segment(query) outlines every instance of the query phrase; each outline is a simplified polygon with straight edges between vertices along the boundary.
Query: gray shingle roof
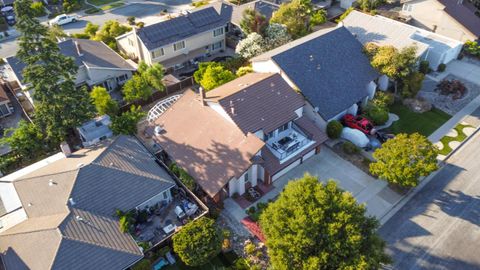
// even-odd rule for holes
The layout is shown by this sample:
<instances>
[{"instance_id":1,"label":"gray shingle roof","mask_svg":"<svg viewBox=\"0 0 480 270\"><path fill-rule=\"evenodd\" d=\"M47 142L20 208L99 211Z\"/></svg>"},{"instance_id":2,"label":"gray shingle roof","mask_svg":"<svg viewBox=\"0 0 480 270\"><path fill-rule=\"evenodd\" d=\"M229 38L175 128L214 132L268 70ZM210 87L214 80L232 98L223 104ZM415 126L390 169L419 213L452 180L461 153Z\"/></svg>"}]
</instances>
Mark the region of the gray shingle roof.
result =
<instances>
[{"instance_id":1,"label":"gray shingle roof","mask_svg":"<svg viewBox=\"0 0 480 270\"><path fill-rule=\"evenodd\" d=\"M333 117L368 95L367 90L367 84L379 76L378 72L371 66L368 59L362 52L363 45L345 28L340 27L323 31L318 31L298 40L294 41L294 45L288 44L259 56L255 59L271 58L283 71L288 77L301 91L308 101L318 108L319 114L326 120Z\"/></svg>"},{"instance_id":2,"label":"gray shingle roof","mask_svg":"<svg viewBox=\"0 0 480 270\"><path fill-rule=\"evenodd\" d=\"M229 22L232 11L232 6L225 4L221 5L220 13L213 7L204 8L184 15L144 27L137 31L138 36L149 50L153 49L176 42L197 34L220 27Z\"/></svg>"},{"instance_id":3,"label":"gray shingle roof","mask_svg":"<svg viewBox=\"0 0 480 270\"><path fill-rule=\"evenodd\" d=\"M136 138L128 136L120 136L99 146L81 150L66 158L60 159L14 181L15 187L29 218L21 223L0 233L0 256L7 266L7 270L14 269L124 269L144 256L130 235L120 232L118 220L113 217L115 209L130 210L158 194L174 186L174 181L156 162L152 155L143 147ZM41 239L48 236L50 240L45 242ZM74 204L69 202L69 198L73 199ZM45 250L38 254L37 249Z\"/></svg>"},{"instance_id":4,"label":"gray shingle roof","mask_svg":"<svg viewBox=\"0 0 480 270\"><path fill-rule=\"evenodd\" d=\"M84 65L93 68L111 68L116 69L135 70L128 62L102 42L83 39L69 39L58 43L59 48L61 53L67 56L74 58L75 64L79 67ZM15 56L7 57L6 60L21 83L23 81L23 77L22 72L26 65L19 59ZM80 54L78 53L75 42L79 45L80 50Z\"/></svg>"},{"instance_id":5,"label":"gray shingle roof","mask_svg":"<svg viewBox=\"0 0 480 270\"><path fill-rule=\"evenodd\" d=\"M237 125L245 134L262 130L267 134L299 116L294 112L305 104L303 97L292 89L288 84L279 74L272 74L266 77L263 73L250 73L207 93L207 96L215 96L217 92L222 92L224 88L228 89L235 88L237 84L242 86L239 89L220 98L218 102Z\"/></svg>"},{"instance_id":6,"label":"gray shingle roof","mask_svg":"<svg viewBox=\"0 0 480 270\"><path fill-rule=\"evenodd\" d=\"M466 1L448 0L438 0L441 4L445 6L444 11L456 20L475 35L480 38L480 17L475 14L476 9L474 5Z\"/></svg>"}]
</instances>

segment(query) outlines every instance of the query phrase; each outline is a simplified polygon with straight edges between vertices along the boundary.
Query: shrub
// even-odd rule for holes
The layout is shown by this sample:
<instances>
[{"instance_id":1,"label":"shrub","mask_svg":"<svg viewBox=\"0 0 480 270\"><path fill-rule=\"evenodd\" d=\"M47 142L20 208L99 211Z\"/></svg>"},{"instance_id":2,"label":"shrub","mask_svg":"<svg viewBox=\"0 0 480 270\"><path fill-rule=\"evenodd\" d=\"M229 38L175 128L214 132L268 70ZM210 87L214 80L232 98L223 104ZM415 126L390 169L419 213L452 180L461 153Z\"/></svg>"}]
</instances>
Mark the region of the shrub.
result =
<instances>
[{"instance_id":1,"label":"shrub","mask_svg":"<svg viewBox=\"0 0 480 270\"><path fill-rule=\"evenodd\" d=\"M421 60L419 67L419 71L424 74L428 74L430 72L429 61L423 60L422 62Z\"/></svg>"},{"instance_id":2,"label":"shrub","mask_svg":"<svg viewBox=\"0 0 480 270\"><path fill-rule=\"evenodd\" d=\"M190 176L185 170L174 163L173 162L170 166L170 169L180 180L189 190L194 190L195 188L195 183L193 177Z\"/></svg>"},{"instance_id":3,"label":"shrub","mask_svg":"<svg viewBox=\"0 0 480 270\"><path fill-rule=\"evenodd\" d=\"M338 23L344 20L354 9L355 8L351 7L347 9L336 21Z\"/></svg>"},{"instance_id":4,"label":"shrub","mask_svg":"<svg viewBox=\"0 0 480 270\"><path fill-rule=\"evenodd\" d=\"M31 8L33 12L35 17L41 17L46 15L45 8L44 10L43 2L34 2L31 4Z\"/></svg>"},{"instance_id":5,"label":"shrub","mask_svg":"<svg viewBox=\"0 0 480 270\"><path fill-rule=\"evenodd\" d=\"M93 8L90 8L86 10L85 11L86 14L93 14L98 12L102 10L100 9L95 7L91 7Z\"/></svg>"},{"instance_id":6,"label":"shrub","mask_svg":"<svg viewBox=\"0 0 480 270\"><path fill-rule=\"evenodd\" d=\"M445 71L446 67L447 66L443 63L442 63L438 66L437 70L438 72L442 72Z\"/></svg>"},{"instance_id":7,"label":"shrub","mask_svg":"<svg viewBox=\"0 0 480 270\"><path fill-rule=\"evenodd\" d=\"M251 206L253 207L248 208L246 212L247 212L247 214L251 215L255 213L256 209L255 206Z\"/></svg>"},{"instance_id":8,"label":"shrub","mask_svg":"<svg viewBox=\"0 0 480 270\"><path fill-rule=\"evenodd\" d=\"M74 38L81 39L88 39L91 37L86 33L76 33L72 34L73 39Z\"/></svg>"},{"instance_id":9,"label":"shrub","mask_svg":"<svg viewBox=\"0 0 480 270\"><path fill-rule=\"evenodd\" d=\"M385 124L388 120L388 110L383 107L373 105L375 104L370 103L367 107L365 115L370 120L375 124L373 125L381 125Z\"/></svg>"},{"instance_id":10,"label":"shrub","mask_svg":"<svg viewBox=\"0 0 480 270\"><path fill-rule=\"evenodd\" d=\"M331 120L327 125L327 133L328 137L332 139L336 139L340 138L342 130L343 130L343 126L340 122L336 120Z\"/></svg>"},{"instance_id":11,"label":"shrub","mask_svg":"<svg viewBox=\"0 0 480 270\"><path fill-rule=\"evenodd\" d=\"M136 25L138 28L143 28L145 24L144 22L137 22Z\"/></svg>"},{"instance_id":12,"label":"shrub","mask_svg":"<svg viewBox=\"0 0 480 270\"><path fill-rule=\"evenodd\" d=\"M255 244L251 243L249 243L245 245L244 249L246 254L251 255L255 252L256 248Z\"/></svg>"},{"instance_id":13,"label":"shrub","mask_svg":"<svg viewBox=\"0 0 480 270\"><path fill-rule=\"evenodd\" d=\"M129 25L135 25L135 17L133 16L128 16L127 19L127 23L128 21Z\"/></svg>"},{"instance_id":14,"label":"shrub","mask_svg":"<svg viewBox=\"0 0 480 270\"><path fill-rule=\"evenodd\" d=\"M466 91L466 87L465 86L461 81L457 80L448 80L444 79L438 84L437 85L437 89L440 90L440 94L445 95L452 95L452 99L458 99L463 97Z\"/></svg>"},{"instance_id":15,"label":"shrub","mask_svg":"<svg viewBox=\"0 0 480 270\"><path fill-rule=\"evenodd\" d=\"M387 108L394 104L395 98L393 93L384 91L377 91L373 100L371 100L371 103L378 107Z\"/></svg>"},{"instance_id":16,"label":"shrub","mask_svg":"<svg viewBox=\"0 0 480 270\"><path fill-rule=\"evenodd\" d=\"M464 51L469 54L473 56L480 57L480 45L475 41L466 41L464 45Z\"/></svg>"},{"instance_id":17,"label":"shrub","mask_svg":"<svg viewBox=\"0 0 480 270\"><path fill-rule=\"evenodd\" d=\"M344 152L351 155L359 152L359 148L356 145L349 141L348 141L344 143L343 143L342 147Z\"/></svg>"}]
</instances>

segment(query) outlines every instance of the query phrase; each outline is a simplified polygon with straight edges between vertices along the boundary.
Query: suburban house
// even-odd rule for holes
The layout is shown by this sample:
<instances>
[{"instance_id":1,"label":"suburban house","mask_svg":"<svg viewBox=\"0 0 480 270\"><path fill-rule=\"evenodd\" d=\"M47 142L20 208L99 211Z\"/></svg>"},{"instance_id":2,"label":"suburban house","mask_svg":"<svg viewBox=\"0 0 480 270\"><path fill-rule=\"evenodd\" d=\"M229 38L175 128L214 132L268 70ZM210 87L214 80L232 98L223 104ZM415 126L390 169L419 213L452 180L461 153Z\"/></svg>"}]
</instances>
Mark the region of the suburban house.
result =
<instances>
[{"instance_id":1,"label":"suburban house","mask_svg":"<svg viewBox=\"0 0 480 270\"><path fill-rule=\"evenodd\" d=\"M233 10L232 15L230 21L233 26L239 29L240 27L240 23L243 17L243 12L248 9L252 9L256 11L264 16L268 22L273 15L273 13L277 11L280 5L267 1L261 0L256 0L251 2L245 3L241 5L233 5Z\"/></svg>"},{"instance_id":2,"label":"suburban house","mask_svg":"<svg viewBox=\"0 0 480 270\"><path fill-rule=\"evenodd\" d=\"M152 146L157 144L158 154L164 153L171 160L183 168L191 175L206 194L217 203L228 197L244 194L250 188L259 185L268 185L302 162L320 151L320 145L328 138L313 122L304 115L305 100L277 73L250 73L206 93L201 90L198 94L189 89L174 103L156 119L152 119L149 125L144 132L144 139Z\"/></svg>"},{"instance_id":3,"label":"suburban house","mask_svg":"<svg viewBox=\"0 0 480 270\"><path fill-rule=\"evenodd\" d=\"M88 147L96 144L101 141L105 140L113 136L113 132L110 128L111 120L108 115L103 115L95 118L83 124L79 127L77 127L77 131L82 143L83 147Z\"/></svg>"},{"instance_id":4,"label":"suburban house","mask_svg":"<svg viewBox=\"0 0 480 270\"><path fill-rule=\"evenodd\" d=\"M478 1L472 0L410 0L403 3L401 14L412 19L412 24L421 28L425 28L438 34L464 42L468 40L478 40L480 37L480 15L480 5Z\"/></svg>"},{"instance_id":5,"label":"suburban house","mask_svg":"<svg viewBox=\"0 0 480 270\"><path fill-rule=\"evenodd\" d=\"M0 118L2 118L10 115L14 112L14 108L11 102L3 85L0 84Z\"/></svg>"},{"instance_id":6,"label":"suburban house","mask_svg":"<svg viewBox=\"0 0 480 270\"><path fill-rule=\"evenodd\" d=\"M358 108L374 96L377 86L376 80L381 76L371 65L366 55L362 52L363 46L345 27L337 27L320 30L251 59L253 71L263 73L278 73L294 89L299 89L307 101L304 112L309 118L315 120L316 125L325 131L328 121L340 118L347 113L357 115Z\"/></svg>"},{"instance_id":7,"label":"suburban house","mask_svg":"<svg viewBox=\"0 0 480 270\"><path fill-rule=\"evenodd\" d=\"M195 61L206 56L212 55L225 49L225 35L232 11L232 7L227 4L222 4L199 9L191 12L187 12L175 18L149 25L139 29L134 28L132 31L117 37L117 43L119 50L129 56L130 58L150 64L159 62L166 68L174 67L178 69L184 66L184 64L190 61Z\"/></svg>"},{"instance_id":8,"label":"suburban house","mask_svg":"<svg viewBox=\"0 0 480 270\"><path fill-rule=\"evenodd\" d=\"M83 39L68 39L58 43L61 53L67 56L74 58L75 63L78 67L75 84L79 87L86 85L90 88L96 86L103 86L109 91L115 90L126 82L130 78L136 69L127 61L105 44L102 42ZM5 59L9 67L12 80L22 90L28 89L29 85L25 83L22 74L25 64L14 55ZM24 93L33 105L32 93L26 90Z\"/></svg>"},{"instance_id":9,"label":"suburban house","mask_svg":"<svg viewBox=\"0 0 480 270\"><path fill-rule=\"evenodd\" d=\"M345 28L347 29L364 45L371 42L380 46L391 45L399 49L413 45L417 46L417 54L421 60L427 60L434 71L441 63L446 64L452 60L456 59L461 50L463 45L460 41L450 38L419 28L394 20L379 15L373 16L357 11L352 11L342 22Z\"/></svg>"},{"instance_id":10,"label":"suburban house","mask_svg":"<svg viewBox=\"0 0 480 270\"><path fill-rule=\"evenodd\" d=\"M62 146L63 151L13 173L0 178L0 268L7 270L29 269L33 270L56 269L127 269L143 257L142 251L130 234L121 232L118 219L115 215L116 210L127 211L170 202L174 199L170 191L177 186L170 175L156 163L155 159L135 137L127 136L120 136L95 146L70 153L67 145Z\"/></svg>"}]
</instances>

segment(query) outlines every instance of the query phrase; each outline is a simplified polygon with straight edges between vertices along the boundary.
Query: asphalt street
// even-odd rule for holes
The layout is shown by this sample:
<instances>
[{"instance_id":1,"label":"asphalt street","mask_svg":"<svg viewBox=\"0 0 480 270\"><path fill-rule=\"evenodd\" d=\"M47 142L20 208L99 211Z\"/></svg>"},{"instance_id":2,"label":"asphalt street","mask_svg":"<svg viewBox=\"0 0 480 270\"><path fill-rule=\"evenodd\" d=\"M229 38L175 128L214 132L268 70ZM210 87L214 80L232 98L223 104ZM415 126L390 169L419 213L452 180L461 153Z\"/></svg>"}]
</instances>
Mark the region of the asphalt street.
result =
<instances>
[{"instance_id":1,"label":"asphalt street","mask_svg":"<svg viewBox=\"0 0 480 270\"><path fill-rule=\"evenodd\" d=\"M399 269L403 270L424 269L456 269L461 270L480 269L480 132L455 153L444 167L398 212L380 228L379 233L388 243L388 253L392 256L394 263L384 269Z\"/></svg>"}]
</instances>

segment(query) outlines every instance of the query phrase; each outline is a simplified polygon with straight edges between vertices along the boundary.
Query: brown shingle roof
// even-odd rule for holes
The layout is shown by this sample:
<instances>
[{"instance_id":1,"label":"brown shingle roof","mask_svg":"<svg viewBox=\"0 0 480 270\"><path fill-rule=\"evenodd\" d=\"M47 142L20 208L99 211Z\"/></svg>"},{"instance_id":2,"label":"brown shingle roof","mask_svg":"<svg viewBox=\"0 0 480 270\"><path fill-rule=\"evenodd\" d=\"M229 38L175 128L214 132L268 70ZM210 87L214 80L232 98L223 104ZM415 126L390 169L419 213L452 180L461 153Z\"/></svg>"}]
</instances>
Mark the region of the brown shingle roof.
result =
<instances>
[{"instance_id":1,"label":"brown shingle roof","mask_svg":"<svg viewBox=\"0 0 480 270\"><path fill-rule=\"evenodd\" d=\"M6 91L3 85L0 84L0 102L9 101L9 99L7 95Z\"/></svg>"},{"instance_id":2,"label":"brown shingle roof","mask_svg":"<svg viewBox=\"0 0 480 270\"><path fill-rule=\"evenodd\" d=\"M288 84L279 74L265 73L250 73L209 92L207 92L207 100L217 100L227 113L244 133L253 132L263 129L264 133L268 133L276 129L282 125L298 117L294 111L304 106L305 102L302 96L293 89Z\"/></svg>"},{"instance_id":3,"label":"brown shingle roof","mask_svg":"<svg viewBox=\"0 0 480 270\"><path fill-rule=\"evenodd\" d=\"M225 186L232 177L238 177L251 166L251 158L263 147L264 143L252 133L245 135L235 124L225 118L208 106L202 104L198 95L191 90L187 90L182 97L155 121L155 125L162 127L165 131L154 138L173 159L191 175L207 194L213 197Z\"/></svg>"}]
</instances>

